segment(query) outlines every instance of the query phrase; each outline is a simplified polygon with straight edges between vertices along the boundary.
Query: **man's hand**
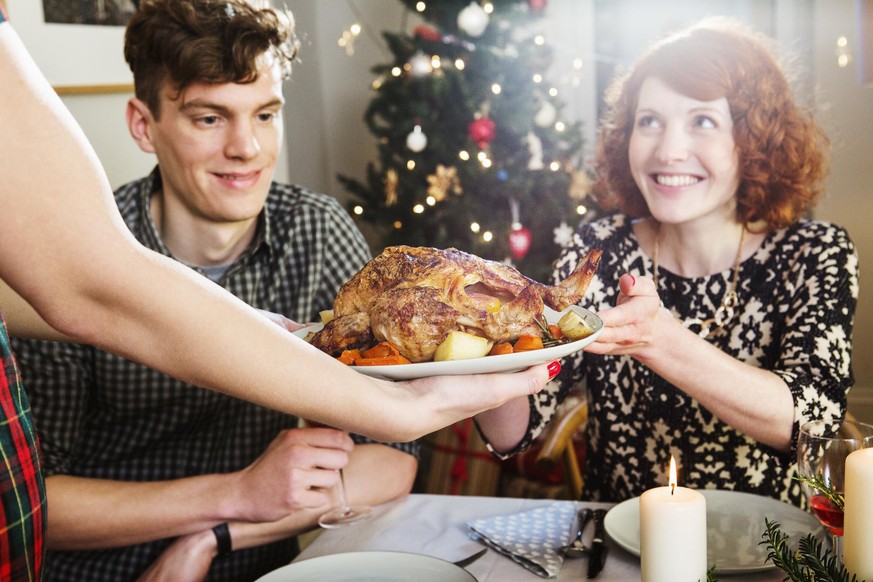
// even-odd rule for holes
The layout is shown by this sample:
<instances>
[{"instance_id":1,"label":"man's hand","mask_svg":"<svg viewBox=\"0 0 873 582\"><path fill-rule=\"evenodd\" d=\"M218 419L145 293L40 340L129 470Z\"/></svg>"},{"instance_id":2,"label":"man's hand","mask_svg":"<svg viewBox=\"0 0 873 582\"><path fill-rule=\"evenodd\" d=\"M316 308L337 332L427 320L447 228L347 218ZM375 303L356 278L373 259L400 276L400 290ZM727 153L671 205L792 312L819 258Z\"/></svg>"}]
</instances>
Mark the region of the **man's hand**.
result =
<instances>
[{"instance_id":1,"label":"man's hand","mask_svg":"<svg viewBox=\"0 0 873 582\"><path fill-rule=\"evenodd\" d=\"M332 503L331 490L337 485L339 478L337 471L348 463L350 453L355 445L346 432L330 428L300 428L283 431L275 438L261 456L249 466L236 474L233 481L236 519L259 522L272 522L287 516L293 511L305 508L327 507Z\"/></svg>"}]
</instances>

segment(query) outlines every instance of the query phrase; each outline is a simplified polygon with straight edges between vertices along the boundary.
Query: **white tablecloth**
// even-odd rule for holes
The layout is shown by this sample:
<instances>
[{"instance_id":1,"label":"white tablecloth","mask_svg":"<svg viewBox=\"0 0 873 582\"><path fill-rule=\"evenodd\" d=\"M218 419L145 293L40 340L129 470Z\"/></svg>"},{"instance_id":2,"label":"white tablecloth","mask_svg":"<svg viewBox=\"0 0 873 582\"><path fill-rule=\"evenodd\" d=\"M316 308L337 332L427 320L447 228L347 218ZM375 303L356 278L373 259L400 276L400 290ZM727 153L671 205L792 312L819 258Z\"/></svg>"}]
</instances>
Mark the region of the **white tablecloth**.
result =
<instances>
[{"instance_id":1,"label":"white tablecloth","mask_svg":"<svg viewBox=\"0 0 873 582\"><path fill-rule=\"evenodd\" d=\"M553 499L531 499L413 494L405 498L375 508L375 516L368 521L343 528L322 531L295 561L336 553L369 550L391 550L424 554L450 561L455 561L470 555L485 546L469 537L466 522L473 519L517 512L555 503ZM481 582L530 582L547 580L536 575L493 550L489 552L466 569ZM610 549L604 570L595 578L599 582L631 582L640 578L639 559L609 540ZM566 559L556 581L586 581L587 559ZM783 580L784 573L774 569L766 572L736 576L718 576L725 582L774 582ZM609 507L609 504L581 503L577 506Z\"/></svg>"}]
</instances>

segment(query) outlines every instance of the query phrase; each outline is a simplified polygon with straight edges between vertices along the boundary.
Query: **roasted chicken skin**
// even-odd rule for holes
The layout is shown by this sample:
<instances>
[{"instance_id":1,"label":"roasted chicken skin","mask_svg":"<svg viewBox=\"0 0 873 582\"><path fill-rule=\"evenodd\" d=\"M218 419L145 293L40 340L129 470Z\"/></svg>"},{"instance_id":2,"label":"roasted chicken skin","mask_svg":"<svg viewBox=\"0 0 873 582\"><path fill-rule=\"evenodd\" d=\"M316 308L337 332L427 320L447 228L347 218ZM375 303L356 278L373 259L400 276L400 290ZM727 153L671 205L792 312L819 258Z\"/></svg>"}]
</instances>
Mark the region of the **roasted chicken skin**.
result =
<instances>
[{"instance_id":1,"label":"roasted chicken skin","mask_svg":"<svg viewBox=\"0 0 873 582\"><path fill-rule=\"evenodd\" d=\"M496 342L511 340L523 334L541 336L542 331L535 321L542 315L545 304L558 312L580 301L599 265L601 250L591 250L569 277L556 286L548 286L528 278L509 265L484 259L453 248L443 250L427 247L396 246L387 248L340 288L334 304L334 319L312 338L312 344L322 350L335 355L343 349L367 345L374 340L391 342L411 362L428 361L451 331L460 330L480 335Z\"/></svg>"}]
</instances>

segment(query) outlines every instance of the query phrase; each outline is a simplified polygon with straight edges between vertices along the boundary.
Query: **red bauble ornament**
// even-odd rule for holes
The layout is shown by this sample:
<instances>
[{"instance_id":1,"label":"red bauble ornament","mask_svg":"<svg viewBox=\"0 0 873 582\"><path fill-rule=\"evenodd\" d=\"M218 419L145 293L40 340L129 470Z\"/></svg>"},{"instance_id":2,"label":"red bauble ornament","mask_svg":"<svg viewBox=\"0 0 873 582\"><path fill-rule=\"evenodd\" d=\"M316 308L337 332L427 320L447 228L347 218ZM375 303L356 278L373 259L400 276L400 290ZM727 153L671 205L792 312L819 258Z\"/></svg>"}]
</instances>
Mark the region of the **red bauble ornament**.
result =
<instances>
[{"instance_id":1,"label":"red bauble ornament","mask_svg":"<svg viewBox=\"0 0 873 582\"><path fill-rule=\"evenodd\" d=\"M509 235L509 240L510 252L514 259L520 260L524 258L530 249L532 241L532 234L530 230L519 224L513 224L512 229Z\"/></svg>"},{"instance_id":2,"label":"red bauble ornament","mask_svg":"<svg viewBox=\"0 0 873 582\"><path fill-rule=\"evenodd\" d=\"M442 41L442 35L438 31L431 27L424 25L419 25L414 28L414 35L424 40L433 41Z\"/></svg>"},{"instance_id":3,"label":"red bauble ornament","mask_svg":"<svg viewBox=\"0 0 873 582\"><path fill-rule=\"evenodd\" d=\"M542 12L545 8L548 0L528 0L531 11L536 12Z\"/></svg>"},{"instance_id":4,"label":"red bauble ornament","mask_svg":"<svg viewBox=\"0 0 873 582\"><path fill-rule=\"evenodd\" d=\"M482 148L488 145L494 138L496 126L493 120L487 117L482 117L471 122L468 127L468 132L471 138Z\"/></svg>"}]
</instances>

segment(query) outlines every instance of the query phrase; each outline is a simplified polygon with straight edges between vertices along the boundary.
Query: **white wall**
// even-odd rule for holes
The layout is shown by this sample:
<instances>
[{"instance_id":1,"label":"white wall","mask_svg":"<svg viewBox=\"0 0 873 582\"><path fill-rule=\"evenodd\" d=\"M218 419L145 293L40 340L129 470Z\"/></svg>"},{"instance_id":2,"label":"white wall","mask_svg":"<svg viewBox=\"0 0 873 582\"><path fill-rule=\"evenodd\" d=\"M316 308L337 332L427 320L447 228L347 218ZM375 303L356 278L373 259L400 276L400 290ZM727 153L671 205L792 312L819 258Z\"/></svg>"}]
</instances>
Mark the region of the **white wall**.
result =
<instances>
[{"instance_id":1,"label":"white wall","mask_svg":"<svg viewBox=\"0 0 873 582\"><path fill-rule=\"evenodd\" d=\"M113 188L143 176L150 172L156 162L153 155L143 153L134 142L128 132L125 122L125 114L126 104L131 94L125 93L111 93L96 95L74 95L61 97L81 125L105 168Z\"/></svg>"}]
</instances>

